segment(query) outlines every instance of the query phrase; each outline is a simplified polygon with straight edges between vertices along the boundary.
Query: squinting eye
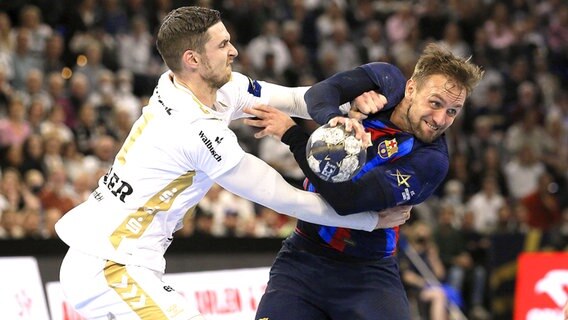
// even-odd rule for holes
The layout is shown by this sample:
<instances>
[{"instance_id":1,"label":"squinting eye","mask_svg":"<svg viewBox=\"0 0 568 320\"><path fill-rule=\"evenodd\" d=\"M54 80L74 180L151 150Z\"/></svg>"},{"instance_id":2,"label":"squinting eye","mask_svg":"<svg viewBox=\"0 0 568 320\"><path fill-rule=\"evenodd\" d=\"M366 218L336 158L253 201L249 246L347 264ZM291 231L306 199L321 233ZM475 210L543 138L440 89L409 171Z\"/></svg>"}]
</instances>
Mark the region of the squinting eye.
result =
<instances>
[{"instance_id":1,"label":"squinting eye","mask_svg":"<svg viewBox=\"0 0 568 320\"><path fill-rule=\"evenodd\" d=\"M448 115L452 117L455 117L457 114L457 110L453 109L448 109L447 112Z\"/></svg>"}]
</instances>

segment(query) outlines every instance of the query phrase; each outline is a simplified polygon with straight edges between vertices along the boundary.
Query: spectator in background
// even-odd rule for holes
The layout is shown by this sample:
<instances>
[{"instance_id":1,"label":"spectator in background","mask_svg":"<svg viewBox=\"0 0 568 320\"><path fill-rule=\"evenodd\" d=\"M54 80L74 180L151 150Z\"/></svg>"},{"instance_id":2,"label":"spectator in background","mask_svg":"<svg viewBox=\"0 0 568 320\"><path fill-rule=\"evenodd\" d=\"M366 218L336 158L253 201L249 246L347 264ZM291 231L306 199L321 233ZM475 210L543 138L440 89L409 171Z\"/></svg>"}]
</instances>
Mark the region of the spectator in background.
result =
<instances>
[{"instance_id":1,"label":"spectator in background","mask_svg":"<svg viewBox=\"0 0 568 320\"><path fill-rule=\"evenodd\" d=\"M26 107L30 105L32 100L40 100L45 107L49 109L51 108L51 101L49 94L45 91L43 87L44 79L44 75L42 71L37 69L31 69L27 74L25 80L25 87L18 91L17 93Z\"/></svg>"},{"instance_id":2,"label":"spectator in background","mask_svg":"<svg viewBox=\"0 0 568 320\"><path fill-rule=\"evenodd\" d=\"M110 35L113 36L126 32L128 28L128 18L119 0L102 0L101 3L102 10L101 19L101 25L104 31Z\"/></svg>"},{"instance_id":3,"label":"spectator in background","mask_svg":"<svg viewBox=\"0 0 568 320\"><path fill-rule=\"evenodd\" d=\"M152 49L154 40L148 29L147 21L142 17L136 16L131 19L129 32L118 35L117 47L118 59L120 67L129 71L136 75L142 75L157 74L159 62L154 61L152 54Z\"/></svg>"},{"instance_id":4,"label":"spectator in background","mask_svg":"<svg viewBox=\"0 0 568 320\"><path fill-rule=\"evenodd\" d=\"M521 201L522 205L527 209L528 217L528 225L543 231L547 231L562 221L562 215L559 201L557 197L559 190L558 184L553 179L552 175L545 171L538 178L538 182L536 190L522 198Z\"/></svg>"},{"instance_id":5,"label":"spectator in background","mask_svg":"<svg viewBox=\"0 0 568 320\"><path fill-rule=\"evenodd\" d=\"M51 27L42 21L42 13L38 7L33 5L27 5L22 7L19 13L19 27L25 29L29 30L30 34L29 43L29 49L31 54L39 59L43 59L44 51L47 39L52 35L53 31Z\"/></svg>"},{"instance_id":6,"label":"spectator in background","mask_svg":"<svg viewBox=\"0 0 568 320\"><path fill-rule=\"evenodd\" d=\"M46 173L46 168L43 162L44 152L43 142L43 138L35 133L28 136L23 145L23 154L22 173L24 174L30 170L36 170L43 175L47 174Z\"/></svg>"},{"instance_id":7,"label":"spectator in background","mask_svg":"<svg viewBox=\"0 0 568 320\"><path fill-rule=\"evenodd\" d=\"M102 58L103 50L102 44L96 41L89 41L86 45L84 49L84 60L78 59L78 65L74 67L73 72L75 74L84 74L89 82L90 93L103 89L99 87L98 80L103 72L109 71L106 67L102 62Z\"/></svg>"},{"instance_id":8,"label":"spectator in background","mask_svg":"<svg viewBox=\"0 0 568 320\"><path fill-rule=\"evenodd\" d=\"M360 65L359 53L356 47L350 39L350 30L347 22L343 20L339 20L334 25L331 33L329 37L322 39L318 48L321 61L321 57L329 53L332 53L341 58L337 60L336 69L338 72L352 69Z\"/></svg>"},{"instance_id":9,"label":"spectator in background","mask_svg":"<svg viewBox=\"0 0 568 320\"><path fill-rule=\"evenodd\" d=\"M408 246L413 250L434 275L436 279L430 279L423 275L408 256L404 251L400 251L400 263L401 277L404 284L408 291L409 299L417 299L419 305L419 309L426 309L426 313L421 315L430 319L443 320L449 318L446 309L447 298L442 287L435 285L445 279L446 271L439 255L438 249L432 237L432 231L429 225L419 222L415 222L407 233L409 240Z\"/></svg>"},{"instance_id":10,"label":"spectator in background","mask_svg":"<svg viewBox=\"0 0 568 320\"><path fill-rule=\"evenodd\" d=\"M434 232L434 238L439 250L440 258L447 272L447 281L467 302L464 309L469 313L483 314L485 319L489 316L488 312L484 310L483 303L486 277L487 273L482 263L475 262L470 251L475 251L478 244L479 238L475 231L467 231L469 221L464 218L465 228L459 229L453 226L454 216L453 206L442 206L439 213L437 227Z\"/></svg>"},{"instance_id":11,"label":"spectator in background","mask_svg":"<svg viewBox=\"0 0 568 320\"><path fill-rule=\"evenodd\" d=\"M252 39L246 48L246 53L250 59L254 68L259 72L261 70L265 67L266 59L265 61L267 55L272 55L273 59L275 76L280 77L284 71L291 63L290 54L288 48L285 43L280 37L280 32L278 22L274 20L269 20L264 23L262 34Z\"/></svg>"},{"instance_id":12,"label":"spectator in background","mask_svg":"<svg viewBox=\"0 0 568 320\"><path fill-rule=\"evenodd\" d=\"M445 46L455 55L462 57L471 57L471 51L470 47L463 39L460 28L458 22L450 21L445 25L442 39L440 40L440 44Z\"/></svg>"},{"instance_id":13,"label":"spectator in background","mask_svg":"<svg viewBox=\"0 0 568 320\"><path fill-rule=\"evenodd\" d=\"M55 208L62 212L67 212L75 206L71 193L72 188L67 181L67 174L63 166L58 166L49 169L45 186L40 193L39 196L42 208L46 209Z\"/></svg>"},{"instance_id":14,"label":"spectator in background","mask_svg":"<svg viewBox=\"0 0 568 320\"><path fill-rule=\"evenodd\" d=\"M400 9L388 17L385 24L387 37L390 43L393 45L406 41L411 36L412 30L417 28L418 23L417 18L413 13L413 9L411 3L405 3L401 5Z\"/></svg>"},{"instance_id":15,"label":"spectator in background","mask_svg":"<svg viewBox=\"0 0 568 320\"><path fill-rule=\"evenodd\" d=\"M390 59L388 56L388 44L383 33L383 25L379 21L373 20L367 23L364 30L364 34L361 42L360 53L360 57L361 61L369 62L376 61L389 61Z\"/></svg>"},{"instance_id":16,"label":"spectator in background","mask_svg":"<svg viewBox=\"0 0 568 320\"><path fill-rule=\"evenodd\" d=\"M21 100L17 98L12 98L8 107L8 113L7 118L0 118L0 150L4 149L12 145L21 145L31 133L31 129L29 124L26 119L26 113L25 106Z\"/></svg>"},{"instance_id":17,"label":"spectator in background","mask_svg":"<svg viewBox=\"0 0 568 320\"><path fill-rule=\"evenodd\" d=\"M78 111L83 104L88 101L91 90L90 83L86 75L79 73L74 73L70 80L69 95L70 108L66 112L66 118L65 122L73 126L76 120ZM100 87L99 90L103 90Z\"/></svg>"},{"instance_id":18,"label":"spectator in background","mask_svg":"<svg viewBox=\"0 0 568 320\"><path fill-rule=\"evenodd\" d=\"M64 39L62 35L58 33L54 33L46 39L46 42L44 52L43 51L44 67L43 71L45 74L56 73L61 73L65 65L63 54L64 54L65 46Z\"/></svg>"},{"instance_id":19,"label":"spectator in background","mask_svg":"<svg viewBox=\"0 0 568 320\"><path fill-rule=\"evenodd\" d=\"M21 28L17 31L15 51L12 56L13 75L12 84L16 90L23 90L25 87L25 80L30 70L34 69L43 70L43 60L41 56L34 55L30 48L32 39L32 35L30 30L25 28Z\"/></svg>"},{"instance_id":20,"label":"spectator in background","mask_svg":"<svg viewBox=\"0 0 568 320\"><path fill-rule=\"evenodd\" d=\"M500 191L495 177L491 176L486 176L483 180L482 185L482 189L471 197L467 204L468 211L473 212L475 219L475 230L483 234L490 234L496 227L498 214L497 213L499 209L505 204L505 200Z\"/></svg>"},{"instance_id":21,"label":"spectator in background","mask_svg":"<svg viewBox=\"0 0 568 320\"><path fill-rule=\"evenodd\" d=\"M40 132L42 136L53 135L51 134L57 135L59 139L62 143L66 143L70 141L74 138L71 130L65 123L65 111L62 106L58 105L54 105L49 112L47 119L43 121L40 127Z\"/></svg>"},{"instance_id":22,"label":"spectator in background","mask_svg":"<svg viewBox=\"0 0 568 320\"><path fill-rule=\"evenodd\" d=\"M93 142L93 153L86 156L83 160L83 165L86 172L95 173L103 172L107 172L110 168L117 152L117 143L115 139L111 136L107 135L100 135L96 136Z\"/></svg>"},{"instance_id":23,"label":"spectator in background","mask_svg":"<svg viewBox=\"0 0 568 320\"><path fill-rule=\"evenodd\" d=\"M33 100L27 111L27 119L30 126L31 132L35 134L41 134L41 126L44 121L46 117L46 108L40 100Z\"/></svg>"},{"instance_id":24,"label":"spectator in background","mask_svg":"<svg viewBox=\"0 0 568 320\"><path fill-rule=\"evenodd\" d=\"M252 202L241 198L227 191L215 183L208 192L203 200L199 204L200 209L212 215L213 219L212 234L216 236L242 236L246 228L248 221L254 219L254 207Z\"/></svg>"},{"instance_id":25,"label":"spectator in background","mask_svg":"<svg viewBox=\"0 0 568 320\"><path fill-rule=\"evenodd\" d=\"M53 72L48 74L47 75L47 81L46 85L47 93L49 97L50 101L49 106L58 105L62 106L64 110L65 116L65 123L68 127L72 128L74 124L74 119L75 111L73 108L72 104L66 91L66 82L67 80L62 77L60 72Z\"/></svg>"},{"instance_id":26,"label":"spectator in background","mask_svg":"<svg viewBox=\"0 0 568 320\"><path fill-rule=\"evenodd\" d=\"M512 154L513 158L506 163L504 167L504 172L508 185L508 189L513 200L518 200L531 193L537 188L538 177L544 173L545 167L543 163L538 161L538 159L531 145L523 144L517 152Z\"/></svg>"},{"instance_id":27,"label":"spectator in background","mask_svg":"<svg viewBox=\"0 0 568 320\"><path fill-rule=\"evenodd\" d=\"M10 18L7 13L2 11L0 14L0 67L6 79L12 79L14 75L14 68L12 64L12 58L15 48L16 38L16 34L12 27L12 23Z\"/></svg>"},{"instance_id":28,"label":"spectator in background","mask_svg":"<svg viewBox=\"0 0 568 320\"><path fill-rule=\"evenodd\" d=\"M0 117L5 117L7 114L8 106L9 102L13 95L14 91L6 76L6 72L7 68L3 68L1 65L2 62L0 60Z\"/></svg>"}]
</instances>

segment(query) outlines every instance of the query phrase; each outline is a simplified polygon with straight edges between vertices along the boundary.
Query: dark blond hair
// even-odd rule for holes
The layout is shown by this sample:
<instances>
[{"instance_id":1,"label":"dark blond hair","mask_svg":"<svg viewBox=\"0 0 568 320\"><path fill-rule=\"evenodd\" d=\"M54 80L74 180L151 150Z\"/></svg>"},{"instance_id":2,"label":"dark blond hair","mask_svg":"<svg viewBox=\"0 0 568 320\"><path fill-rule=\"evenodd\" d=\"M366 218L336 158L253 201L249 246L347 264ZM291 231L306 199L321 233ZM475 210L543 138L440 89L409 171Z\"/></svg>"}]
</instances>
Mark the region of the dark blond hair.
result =
<instances>
[{"instance_id":1,"label":"dark blond hair","mask_svg":"<svg viewBox=\"0 0 568 320\"><path fill-rule=\"evenodd\" d=\"M473 89L483 77L484 71L478 66L471 63L469 58L467 59L456 56L446 48L436 44L431 43L426 46L415 67L412 77L416 82L419 88L428 77L436 74L445 76L454 81L459 86L466 89L468 97Z\"/></svg>"},{"instance_id":2,"label":"dark blond hair","mask_svg":"<svg viewBox=\"0 0 568 320\"><path fill-rule=\"evenodd\" d=\"M207 31L211 26L221 21L220 12L212 9L194 6L186 6L170 11L163 20L158 32L157 37L156 45L159 52L169 69L175 72L181 70L181 57L186 50L193 50L201 53L205 44L209 39Z\"/></svg>"}]
</instances>

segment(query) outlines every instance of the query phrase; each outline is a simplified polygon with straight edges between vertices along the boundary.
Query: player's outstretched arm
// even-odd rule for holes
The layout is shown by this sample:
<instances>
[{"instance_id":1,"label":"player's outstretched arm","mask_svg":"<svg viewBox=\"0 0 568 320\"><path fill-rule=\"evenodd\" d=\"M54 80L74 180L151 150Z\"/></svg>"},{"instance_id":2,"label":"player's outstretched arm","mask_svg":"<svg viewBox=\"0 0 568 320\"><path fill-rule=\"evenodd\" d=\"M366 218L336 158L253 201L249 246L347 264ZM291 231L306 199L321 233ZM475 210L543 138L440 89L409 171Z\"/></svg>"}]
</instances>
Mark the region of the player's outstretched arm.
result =
<instances>
[{"instance_id":1,"label":"player's outstretched arm","mask_svg":"<svg viewBox=\"0 0 568 320\"><path fill-rule=\"evenodd\" d=\"M246 154L235 167L216 179L217 183L229 191L235 194L284 214L312 223L370 231L380 226L378 214L374 212L367 212L346 216L340 216L333 209L320 195L298 189L287 183L280 174L260 159L250 154Z\"/></svg>"}]
</instances>

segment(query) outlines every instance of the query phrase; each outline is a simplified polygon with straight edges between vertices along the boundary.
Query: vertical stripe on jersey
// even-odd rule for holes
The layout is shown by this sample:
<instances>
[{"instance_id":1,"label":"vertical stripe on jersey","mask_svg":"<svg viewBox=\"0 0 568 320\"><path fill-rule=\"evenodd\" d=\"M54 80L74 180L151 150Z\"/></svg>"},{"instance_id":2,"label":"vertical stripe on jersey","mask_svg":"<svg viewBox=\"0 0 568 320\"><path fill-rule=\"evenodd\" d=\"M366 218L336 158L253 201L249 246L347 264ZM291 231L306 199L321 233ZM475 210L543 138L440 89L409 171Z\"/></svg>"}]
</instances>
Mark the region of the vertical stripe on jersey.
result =
<instances>
[{"instance_id":1,"label":"vertical stripe on jersey","mask_svg":"<svg viewBox=\"0 0 568 320\"><path fill-rule=\"evenodd\" d=\"M116 250L124 238L140 238L153 220L156 214L160 212L169 210L175 199L179 194L192 185L195 171L188 171L171 182L159 192L155 194L141 207L135 212L129 215L111 235L110 240Z\"/></svg>"},{"instance_id":2,"label":"vertical stripe on jersey","mask_svg":"<svg viewBox=\"0 0 568 320\"><path fill-rule=\"evenodd\" d=\"M122 165L124 165L126 161L125 157L128 151L132 146L138 137L140 136L147 125L154 117L151 113L145 112L142 117L140 123L135 123L135 128L133 128L119 152L116 157L117 161Z\"/></svg>"},{"instance_id":3,"label":"vertical stripe on jersey","mask_svg":"<svg viewBox=\"0 0 568 320\"><path fill-rule=\"evenodd\" d=\"M163 311L143 289L139 285L128 273L125 266L108 260L104 269L104 273L107 283L120 297L123 301L129 305L133 312L137 314L142 320L159 320L163 319L167 320L168 318Z\"/></svg>"}]
</instances>

